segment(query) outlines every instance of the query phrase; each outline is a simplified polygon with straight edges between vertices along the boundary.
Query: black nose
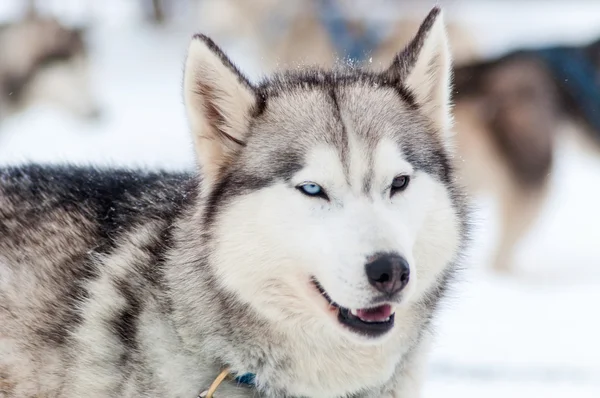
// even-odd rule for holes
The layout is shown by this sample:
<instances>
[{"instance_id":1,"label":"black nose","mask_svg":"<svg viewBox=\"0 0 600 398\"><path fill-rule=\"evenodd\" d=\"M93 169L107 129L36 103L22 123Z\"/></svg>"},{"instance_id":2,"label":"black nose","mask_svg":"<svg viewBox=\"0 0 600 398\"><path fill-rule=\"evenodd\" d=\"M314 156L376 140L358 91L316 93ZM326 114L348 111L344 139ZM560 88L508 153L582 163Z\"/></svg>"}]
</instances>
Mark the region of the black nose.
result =
<instances>
[{"instance_id":1,"label":"black nose","mask_svg":"<svg viewBox=\"0 0 600 398\"><path fill-rule=\"evenodd\" d=\"M387 253L378 255L370 262L366 264L366 274L371 285L381 292L391 295L399 292L408 284L410 271L407 261L400 255Z\"/></svg>"}]
</instances>

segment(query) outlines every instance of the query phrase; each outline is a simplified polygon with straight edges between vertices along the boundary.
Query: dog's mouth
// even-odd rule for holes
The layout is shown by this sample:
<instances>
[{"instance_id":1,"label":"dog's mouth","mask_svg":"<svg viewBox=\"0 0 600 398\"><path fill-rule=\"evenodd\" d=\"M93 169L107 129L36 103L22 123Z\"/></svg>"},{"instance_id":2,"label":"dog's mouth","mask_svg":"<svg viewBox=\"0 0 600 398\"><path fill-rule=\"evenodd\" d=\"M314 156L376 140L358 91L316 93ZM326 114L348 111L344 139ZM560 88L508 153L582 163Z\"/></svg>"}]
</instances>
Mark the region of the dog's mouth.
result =
<instances>
[{"instance_id":1,"label":"dog's mouth","mask_svg":"<svg viewBox=\"0 0 600 398\"><path fill-rule=\"evenodd\" d=\"M312 278L312 282L314 286L327 301L332 308L336 309L338 313L337 317L339 322L344 326L356 333L370 337L378 337L383 335L390 331L394 325L395 314L391 305L387 304L369 308L357 309L351 309L342 307L333 301L328 294L316 279Z\"/></svg>"}]
</instances>

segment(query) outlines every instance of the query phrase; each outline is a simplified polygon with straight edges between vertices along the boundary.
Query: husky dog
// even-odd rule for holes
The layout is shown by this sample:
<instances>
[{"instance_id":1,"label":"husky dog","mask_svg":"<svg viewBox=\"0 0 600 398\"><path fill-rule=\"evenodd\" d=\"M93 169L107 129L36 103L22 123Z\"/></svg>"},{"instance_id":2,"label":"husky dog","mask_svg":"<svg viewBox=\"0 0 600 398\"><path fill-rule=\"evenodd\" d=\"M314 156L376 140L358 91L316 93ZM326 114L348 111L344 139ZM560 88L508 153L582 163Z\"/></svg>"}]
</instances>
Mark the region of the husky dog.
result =
<instances>
[{"instance_id":1,"label":"husky dog","mask_svg":"<svg viewBox=\"0 0 600 398\"><path fill-rule=\"evenodd\" d=\"M598 108L600 101L600 39L582 46L564 46L514 51L498 58L469 64L455 69L455 111L458 151L463 158L459 172L465 179L465 184L473 193L482 192L490 193L499 200L503 225L494 265L498 271L511 271L515 246L535 221L547 197L557 137L571 131L576 133L573 138L582 139L592 148L600 148L600 115Z\"/></svg>"},{"instance_id":2,"label":"husky dog","mask_svg":"<svg viewBox=\"0 0 600 398\"><path fill-rule=\"evenodd\" d=\"M93 96L90 85L86 49L81 30L66 27L54 19L31 14L17 22L0 26L0 119L5 118L28 107L34 103L45 102L54 104L79 117L92 118L99 116L99 109Z\"/></svg>"},{"instance_id":3,"label":"husky dog","mask_svg":"<svg viewBox=\"0 0 600 398\"><path fill-rule=\"evenodd\" d=\"M427 17L415 37L382 74L352 69L331 72L318 70L283 73L253 86L207 36L197 35L191 42L185 67L184 97L200 166L198 175L33 165L0 170L0 393L5 397L198 397L226 368L232 377L219 384L216 397L418 397L429 336L430 322L464 251L468 226L468 205L454 178L449 100L451 66L441 11L436 7Z\"/></svg>"}]
</instances>

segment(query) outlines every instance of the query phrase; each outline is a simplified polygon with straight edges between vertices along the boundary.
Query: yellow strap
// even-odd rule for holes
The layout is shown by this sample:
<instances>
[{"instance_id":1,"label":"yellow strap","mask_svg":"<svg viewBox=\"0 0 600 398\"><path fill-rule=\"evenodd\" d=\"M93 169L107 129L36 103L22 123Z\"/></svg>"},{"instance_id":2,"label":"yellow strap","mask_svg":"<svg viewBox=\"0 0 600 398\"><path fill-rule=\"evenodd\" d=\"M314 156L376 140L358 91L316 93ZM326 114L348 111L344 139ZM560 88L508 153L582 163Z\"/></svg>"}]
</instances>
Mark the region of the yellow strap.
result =
<instances>
[{"instance_id":1,"label":"yellow strap","mask_svg":"<svg viewBox=\"0 0 600 398\"><path fill-rule=\"evenodd\" d=\"M229 374L229 369L227 368L221 372L213 382L207 392L205 396L205 398L214 398L213 395L223 381Z\"/></svg>"}]
</instances>

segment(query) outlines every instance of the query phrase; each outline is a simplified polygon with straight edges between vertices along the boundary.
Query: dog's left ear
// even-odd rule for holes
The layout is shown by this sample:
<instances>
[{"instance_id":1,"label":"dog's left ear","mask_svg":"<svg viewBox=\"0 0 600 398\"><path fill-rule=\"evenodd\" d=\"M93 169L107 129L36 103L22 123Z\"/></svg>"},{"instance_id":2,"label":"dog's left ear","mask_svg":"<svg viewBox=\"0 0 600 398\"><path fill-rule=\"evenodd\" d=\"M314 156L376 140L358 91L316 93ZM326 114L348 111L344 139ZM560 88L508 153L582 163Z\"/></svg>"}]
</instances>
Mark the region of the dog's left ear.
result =
<instances>
[{"instance_id":1,"label":"dog's left ear","mask_svg":"<svg viewBox=\"0 0 600 398\"><path fill-rule=\"evenodd\" d=\"M396 56L392 64L384 73L404 86L413 94L418 105L424 114L433 122L434 126L446 135L450 132L452 121L450 109L451 75L451 57L441 9L436 6L425 19L414 38L403 51Z\"/></svg>"},{"instance_id":2,"label":"dog's left ear","mask_svg":"<svg viewBox=\"0 0 600 398\"><path fill-rule=\"evenodd\" d=\"M203 35L196 35L190 44L184 72L184 92L185 104L199 162L203 176L203 186L210 189L221 176L224 170L239 153L246 141L252 111L256 103L256 95L254 87L239 71L216 44L209 38Z\"/></svg>"}]
</instances>

